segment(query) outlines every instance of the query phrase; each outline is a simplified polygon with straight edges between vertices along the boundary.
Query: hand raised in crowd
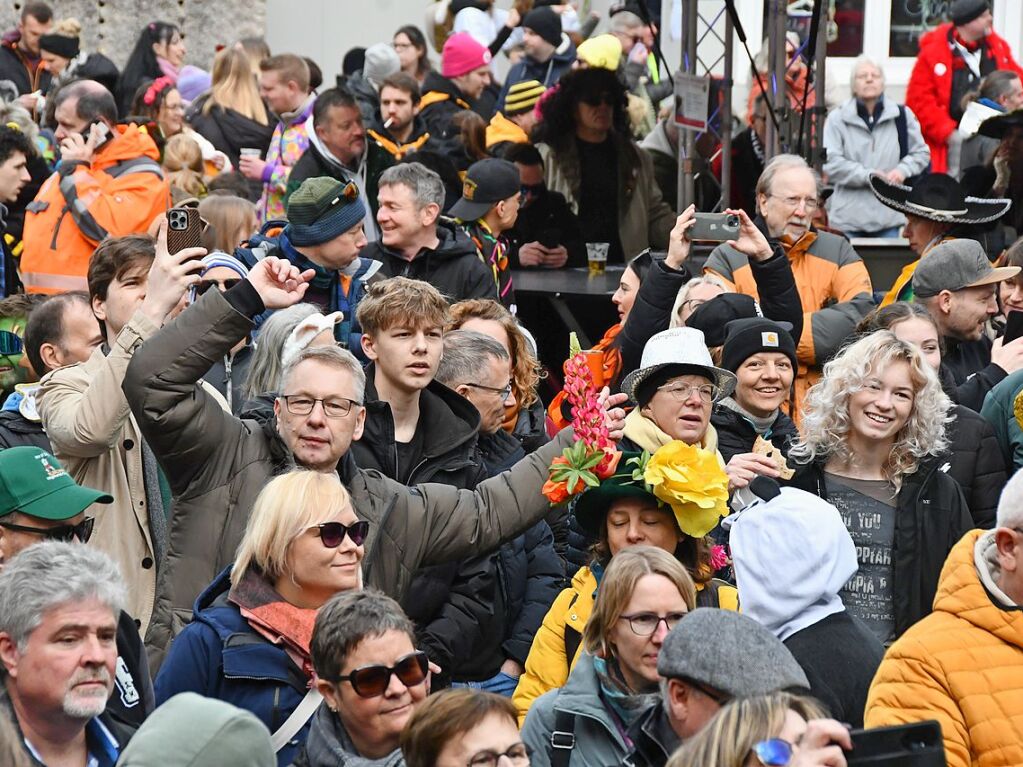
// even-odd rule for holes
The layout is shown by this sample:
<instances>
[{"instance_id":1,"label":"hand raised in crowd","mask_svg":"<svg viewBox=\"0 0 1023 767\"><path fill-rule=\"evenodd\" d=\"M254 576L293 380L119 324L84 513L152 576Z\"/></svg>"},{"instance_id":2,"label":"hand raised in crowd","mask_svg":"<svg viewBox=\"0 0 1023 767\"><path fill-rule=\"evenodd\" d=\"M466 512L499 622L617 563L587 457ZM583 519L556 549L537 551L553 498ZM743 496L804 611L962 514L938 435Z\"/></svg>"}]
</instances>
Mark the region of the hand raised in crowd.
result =
<instances>
[{"instance_id":1,"label":"hand raised in crowd","mask_svg":"<svg viewBox=\"0 0 1023 767\"><path fill-rule=\"evenodd\" d=\"M259 261L250 272L247 278L259 295L267 309L280 309L289 307L301 301L315 272L311 269L301 272L287 260L274 257L268 257Z\"/></svg>"},{"instance_id":2,"label":"hand raised in crowd","mask_svg":"<svg viewBox=\"0 0 1023 767\"><path fill-rule=\"evenodd\" d=\"M747 487L757 476L765 476L777 479L780 475L780 471L773 460L765 456L754 453L736 454L729 460L725 468L726 473L729 479L729 491Z\"/></svg>"},{"instance_id":3,"label":"hand raised in crowd","mask_svg":"<svg viewBox=\"0 0 1023 767\"><path fill-rule=\"evenodd\" d=\"M509 9L505 24L506 28L513 29L518 27L521 21L521 16L517 8L513 7Z\"/></svg>"},{"instance_id":4,"label":"hand raised in crowd","mask_svg":"<svg viewBox=\"0 0 1023 767\"><path fill-rule=\"evenodd\" d=\"M597 399L605 411L605 425L608 430L610 438L616 442L621 440L624 436L625 420L626 414L623 408L619 407L629 399L625 393L611 394L608 387L603 387Z\"/></svg>"},{"instance_id":5,"label":"hand raised in crowd","mask_svg":"<svg viewBox=\"0 0 1023 767\"><path fill-rule=\"evenodd\" d=\"M248 179L262 181L263 175L267 163L258 157L243 155L239 159L239 165L238 170Z\"/></svg>"},{"instance_id":6,"label":"hand raised in crowd","mask_svg":"<svg viewBox=\"0 0 1023 767\"><path fill-rule=\"evenodd\" d=\"M67 162L90 162L97 147L101 144L109 129L104 123L97 122L90 125L88 141L80 133L72 132L60 142L61 160Z\"/></svg>"},{"instance_id":7,"label":"hand raised in crowd","mask_svg":"<svg viewBox=\"0 0 1023 767\"><path fill-rule=\"evenodd\" d=\"M664 264L678 271L689 255L691 243L688 232L695 223L695 217L696 213L695 206L691 204L679 215L673 228L670 233L668 249Z\"/></svg>"},{"instance_id":8,"label":"hand raised in crowd","mask_svg":"<svg viewBox=\"0 0 1023 767\"><path fill-rule=\"evenodd\" d=\"M167 222L165 218L159 229L155 251L155 258L149 272L146 294L141 306L142 311L156 324L162 325L182 300L188 288L197 281L203 266L200 260L207 252L203 247L186 248L174 254L169 253L167 243Z\"/></svg>"},{"instance_id":9,"label":"hand raised in crowd","mask_svg":"<svg viewBox=\"0 0 1023 767\"><path fill-rule=\"evenodd\" d=\"M724 212L739 216L740 221L739 230L739 236L737 240L727 241L729 245L752 260L759 261L765 261L773 255L773 249L765 236L749 217L743 209L728 209Z\"/></svg>"},{"instance_id":10,"label":"hand raised in crowd","mask_svg":"<svg viewBox=\"0 0 1023 767\"><path fill-rule=\"evenodd\" d=\"M1005 345L1003 338L999 338L994 341L991 352L991 362L1002 368L1006 373L1010 374L1023 368L1023 338L1018 338Z\"/></svg>"},{"instance_id":11,"label":"hand raised in crowd","mask_svg":"<svg viewBox=\"0 0 1023 767\"><path fill-rule=\"evenodd\" d=\"M843 749L847 751L852 751L852 742L848 729L837 721L830 719L810 720L788 767L846 767L847 763Z\"/></svg>"}]
</instances>

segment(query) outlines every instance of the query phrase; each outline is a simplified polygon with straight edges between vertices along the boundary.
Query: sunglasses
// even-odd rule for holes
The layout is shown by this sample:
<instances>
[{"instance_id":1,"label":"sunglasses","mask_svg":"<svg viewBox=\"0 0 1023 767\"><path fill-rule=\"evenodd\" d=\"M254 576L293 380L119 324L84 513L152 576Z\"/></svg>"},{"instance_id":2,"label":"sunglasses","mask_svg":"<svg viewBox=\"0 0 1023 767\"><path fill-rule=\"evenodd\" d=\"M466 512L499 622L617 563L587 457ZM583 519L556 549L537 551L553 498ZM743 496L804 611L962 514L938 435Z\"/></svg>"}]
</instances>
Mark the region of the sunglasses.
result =
<instances>
[{"instance_id":1,"label":"sunglasses","mask_svg":"<svg viewBox=\"0 0 1023 767\"><path fill-rule=\"evenodd\" d=\"M48 540L53 540L70 543L76 539L82 543L87 543L91 537L94 525L94 518L88 517L76 525L62 525L49 528L39 528L4 522L0 522L0 527L17 532L39 535Z\"/></svg>"},{"instance_id":2,"label":"sunglasses","mask_svg":"<svg viewBox=\"0 0 1023 767\"><path fill-rule=\"evenodd\" d=\"M349 181L338 195L319 205L314 209L313 222L317 221L338 205L342 203L348 204L354 202L359 196L359 191L358 187L354 181Z\"/></svg>"},{"instance_id":3,"label":"sunglasses","mask_svg":"<svg viewBox=\"0 0 1023 767\"><path fill-rule=\"evenodd\" d=\"M758 760L766 767L783 767L789 764L793 755L793 746L788 742L778 738L757 742L752 749Z\"/></svg>"},{"instance_id":4,"label":"sunglasses","mask_svg":"<svg viewBox=\"0 0 1023 767\"><path fill-rule=\"evenodd\" d=\"M331 522L315 525L308 529L317 528L319 537L326 548L335 548L339 547L347 535L356 546L362 545L368 535L369 521L359 521L349 526L339 522Z\"/></svg>"},{"instance_id":5,"label":"sunglasses","mask_svg":"<svg viewBox=\"0 0 1023 767\"><path fill-rule=\"evenodd\" d=\"M24 344L21 337L14 333L9 331L0 331L0 355L14 355L23 353Z\"/></svg>"},{"instance_id":6,"label":"sunglasses","mask_svg":"<svg viewBox=\"0 0 1023 767\"><path fill-rule=\"evenodd\" d=\"M601 94L592 94L579 97L582 103L592 107L597 107L603 105L614 106L615 101L613 96L608 93L603 93Z\"/></svg>"},{"instance_id":7,"label":"sunglasses","mask_svg":"<svg viewBox=\"0 0 1023 767\"><path fill-rule=\"evenodd\" d=\"M332 681L339 682L348 681L358 696L365 698L379 697L384 694L389 684L392 675L396 676L407 687L413 687L423 683L427 677L428 665L428 658L425 652L416 651L398 659L394 666L370 665L358 668L347 675L338 677Z\"/></svg>"},{"instance_id":8,"label":"sunglasses","mask_svg":"<svg viewBox=\"0 0 1023 767\"><path fill-rule=\"evenodd\" d=\"M545 182L540 182L542 183L528 185L523 183L520 188L520 192L523 197L537 196L543 193L545 189Z\"/></svg>"},{"instance_id":9,"label":"sunglasses","mask_svg":"<svg viewBox=\"0 0 1023 767\"><path fill-rule=\"evenodd\" d=\"M204 294L210 289L215 286L223 293L241 282L241 278L229 278L221 280L207 279L202 279L195 283L195 294L200 296Z\"/></svg>"}]
</instances>

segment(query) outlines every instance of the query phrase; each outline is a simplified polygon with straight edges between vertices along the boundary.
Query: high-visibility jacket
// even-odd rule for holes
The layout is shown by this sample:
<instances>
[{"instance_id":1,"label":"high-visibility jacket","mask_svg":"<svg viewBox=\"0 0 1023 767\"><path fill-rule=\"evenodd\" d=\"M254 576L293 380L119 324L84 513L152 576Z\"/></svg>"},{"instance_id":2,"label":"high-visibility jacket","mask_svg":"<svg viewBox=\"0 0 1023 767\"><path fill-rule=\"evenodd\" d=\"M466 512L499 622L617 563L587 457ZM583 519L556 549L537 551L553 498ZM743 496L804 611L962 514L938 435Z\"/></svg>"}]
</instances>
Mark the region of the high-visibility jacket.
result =
<instances>
[{"instance_id":1,"label":"high-visibility jacket","mask_svg":"<svg viewBox=\"0 0 1023 767\"><path fill-rule=\"evenodd\" d=\"M97 245L106 238L146 232L153 219L170 206L170 191L159 162L159 151L151 138L133 124L116 128L117 134L96 153L91 163L67 162L45 181L36 197L27 207L24 226L21 277L27 292L48 294L87 289L86 277L90 258Z\"/></svg>"}]
</instances>

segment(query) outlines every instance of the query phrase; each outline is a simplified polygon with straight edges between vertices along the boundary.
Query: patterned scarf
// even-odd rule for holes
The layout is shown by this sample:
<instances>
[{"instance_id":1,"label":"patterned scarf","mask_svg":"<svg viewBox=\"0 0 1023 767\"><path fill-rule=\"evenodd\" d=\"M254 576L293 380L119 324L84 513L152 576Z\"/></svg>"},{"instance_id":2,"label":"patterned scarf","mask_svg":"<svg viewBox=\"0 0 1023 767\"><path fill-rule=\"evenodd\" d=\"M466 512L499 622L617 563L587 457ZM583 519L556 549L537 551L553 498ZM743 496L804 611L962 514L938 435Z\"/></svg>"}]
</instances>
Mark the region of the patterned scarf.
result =
<instances>
[{"instance_id":1,"label":"patterned scarf","mask_svg":"<svg viewBox=\"0 0 1023 767\"><path fill-rule=\"evenodd\" d=\"M600 687L603 700L614 712L623 726L622 729L627 731L639 716L660 699L656 683L652 683L648 689L637 692L632 690L625 681L617 660L613 658L610 661L594 656L593 663Z\"/></svg>"}]
</instances>

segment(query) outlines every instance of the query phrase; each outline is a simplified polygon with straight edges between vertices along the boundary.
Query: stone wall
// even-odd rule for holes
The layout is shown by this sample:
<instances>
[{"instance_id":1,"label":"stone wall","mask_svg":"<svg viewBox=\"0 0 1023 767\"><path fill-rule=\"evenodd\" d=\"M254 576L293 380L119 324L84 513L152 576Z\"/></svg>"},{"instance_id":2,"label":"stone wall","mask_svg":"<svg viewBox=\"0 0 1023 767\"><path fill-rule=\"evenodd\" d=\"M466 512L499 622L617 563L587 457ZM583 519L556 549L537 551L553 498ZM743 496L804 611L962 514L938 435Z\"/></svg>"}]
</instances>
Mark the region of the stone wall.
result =
<instances>
[{"instance_id":1,"label":"stone wall","mask_svg":"<svg viewBox=\"0 0 1023 767\"><path fill-rule=\"evenodd\" d=\"M82 49L102 52L122 66L131 52L141 27L151 21L158 20L175 23L183 30L188 51L185 62L209 69L217 45L227 44L242 37L265 34L267 0L48 0L58 19L68 17L77 18L83 27ZM15 26L25 0L0 0L0 26L5 31Z\"/></svg>"}]
</instances>

